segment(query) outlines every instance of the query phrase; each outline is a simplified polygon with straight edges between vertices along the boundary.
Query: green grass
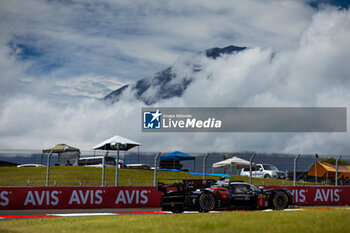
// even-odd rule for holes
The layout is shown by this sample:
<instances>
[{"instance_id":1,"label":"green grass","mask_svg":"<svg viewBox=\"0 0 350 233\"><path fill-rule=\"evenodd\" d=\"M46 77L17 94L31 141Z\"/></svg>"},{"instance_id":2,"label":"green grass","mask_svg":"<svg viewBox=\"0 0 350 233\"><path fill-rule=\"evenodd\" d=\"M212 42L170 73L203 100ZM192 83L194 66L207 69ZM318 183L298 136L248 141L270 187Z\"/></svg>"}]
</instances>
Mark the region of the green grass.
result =
<instances>
[{"instance_id":1,"label":"green grass","mask_svg":"<svg viewBox=\"0 0 350 233\"><path fill-rule=\"evenodd\" d=\"M309 211L301 211L287 212L283 211L263 212L231 212L216 214L184 214L162 215L140 215L118 216L92 217L59 218L45 219L7 220L0 220L0 232L25 232L29 233L46 232L70 232L68 233L82 232L86 233L93 232L99 232L103 233L114 232L133 232L137 233L142 232L177 233L181 232L202 233L228 232L265 233L310 233L314 232L321 233L338 233L350 232L350 210L345 208L335 208L333 209L321 209Z\"/></svg>"},{"instance_id":2,"label":"green grass","mask_svg":"<svg viewBox=\"0 0 350 233\"><path fill-rule=\"evenodd\" d=\"M67 167L55 166L50 168L50 186L101 186L102 182L102 169L93 167ZM0 187L11 186L28 186L32 187L45 186L46 182L46 167L24 167L20 168L14 167L0 167ZM119 186L152 186L153 182L154 172L151 170L129 169L119 169ZM178 181L180 182L183 179L201 179L203 176L193 175L185 172L158 171L158 180L161 182L170 183ZM269 179L253 178L253 184L258 185L291 185L292 181ZM115 180L115 168L106 168L105 177L107 186L114 186ZM230 180L242 180L248 182L250 178L246 177L236 176L232 175ZM221 177L215 176L207 176L208 179L218 179Z\"/></svg>"}]
</instances>

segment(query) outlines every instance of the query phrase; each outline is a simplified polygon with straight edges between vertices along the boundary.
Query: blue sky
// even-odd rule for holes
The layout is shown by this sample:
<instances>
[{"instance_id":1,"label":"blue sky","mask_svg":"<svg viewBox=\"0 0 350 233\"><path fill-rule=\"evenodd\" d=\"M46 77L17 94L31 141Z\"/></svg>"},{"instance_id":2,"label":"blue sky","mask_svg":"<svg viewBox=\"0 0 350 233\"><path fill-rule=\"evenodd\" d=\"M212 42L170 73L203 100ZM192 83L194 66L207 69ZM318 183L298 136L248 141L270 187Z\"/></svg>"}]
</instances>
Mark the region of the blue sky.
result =
<instances>
[{"instance_id":1,"label":"blue sky","mask_svg":"<svg viewBox=\"0 0 350 233\"><path fill-rule=\"evenodd\" d=\"M80 0L62 1L30 0L0 0L0 148L16 147L15 141L20 142L27 148L45 147L64 141L73 141L73 145L90 148L101 139L109 138L115 132L135 140L148 142L156 139L141 135L137 126L130 130L124 127L126 119L136 119L143 103L135 103L127 97L124 103L111 107L112 111L104 109L95 100L126 84L139 80L174 64L181 70L181 64L195 54L210 47L225 47L229 45L246 46L253 49L243 56L239 64L242 69L238 71L227 66L237 63L228 60L208 65L218 77L222 77L212 89L221 91L229 96L203 99L198 90L203 90L204 84L196 83L181 100L165 103L169 106L247 106L260 104L266 106L301 106L344 105L345 97L336 97L333 93L343 93L339 88L348 86L346 64L348 48L349 14L347 1L330 1L286 0L215 0L128 0L112 0L90 1ZM225 149L263 149L275 151L285 151L277 139L283 138L283 145L289 146L298 139L272 136L276 144L269 149L259 145L266 145L261 136L257 136L259 142L252 144L233 145ZM213 136L204 135L188 136L197 142L192 145L186 145L187 137L173 135L169 140L183 140L183 149L195 149L211 140ZM321 97L311 96L307 90L300 91L299 85L309 85L322 92L327 88L334 90ZM263 82L255 77L250 77L245 65L252 65L255 72L272 78ZM277 53L278 62L266 70L264 60L272 52ZM238 72L236 83L224 79L231 72ZM279 81L287 83L291 89L278 91L279 86L274 84ZM103 130L106 121L118 121L123 122ZM227 144L225 137L221 138L216 135L216 145ZM343 78L335 82L328 80L333 74ZM316 147L315 140L309 145L309 151ZM134 103L135 108L128 108L127 101ZM309 67L320 67L319 71L310 71ZM125 116L115 110L123 108ZM346 90L343 96L350 94ZM149 150L158 149L149 146ZM166 139L155 137L160 141Z\"/></svg>"}]
</instances>

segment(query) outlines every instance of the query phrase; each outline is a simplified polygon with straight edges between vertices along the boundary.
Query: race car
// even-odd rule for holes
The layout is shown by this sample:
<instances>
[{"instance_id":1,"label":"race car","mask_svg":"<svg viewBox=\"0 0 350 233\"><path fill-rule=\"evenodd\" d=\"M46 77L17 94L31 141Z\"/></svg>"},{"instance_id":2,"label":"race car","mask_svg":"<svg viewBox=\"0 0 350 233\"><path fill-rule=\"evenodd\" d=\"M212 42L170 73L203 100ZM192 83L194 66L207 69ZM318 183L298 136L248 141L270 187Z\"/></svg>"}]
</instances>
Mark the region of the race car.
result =
<instances>
[{"instance_id":1,"label":"race car","mask_svg":"<svg viewBox=\"0 0 350 233\"><path fill-rule=\"evenodd\" d=\"M290 191L282 188L265 190L262 188L258 188L248 183L245 183L241 181L218 181L207 179L200 180L198 179L187 179L180 183L176 183L168 185L162 183L158 183L158 190L163 192L161 200L161 206L163 211L171 211L175 213L180 213L184 211L191 211L208 212L214 210L255 209L270 209L281 210L293 205L293 197Z\"/></svg>"}]
</instances>

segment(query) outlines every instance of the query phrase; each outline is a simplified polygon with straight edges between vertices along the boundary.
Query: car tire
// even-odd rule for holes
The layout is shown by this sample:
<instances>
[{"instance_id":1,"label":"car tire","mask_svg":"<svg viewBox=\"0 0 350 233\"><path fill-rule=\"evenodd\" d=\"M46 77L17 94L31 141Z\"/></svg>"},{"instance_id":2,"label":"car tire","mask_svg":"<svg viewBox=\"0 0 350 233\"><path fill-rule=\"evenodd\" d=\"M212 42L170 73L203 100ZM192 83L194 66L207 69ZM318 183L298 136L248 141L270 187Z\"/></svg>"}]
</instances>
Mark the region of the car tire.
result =
<instances>
[{"instance_id":1,"label":"car tire","mask_svg":"<svg viewBox=\"0 0 350 233\"><path fill-rule=\"evenodd\" d=\"M199 212L208 212L214 209L215 207L215 196L210 192L203 192L199 197L198 202L199 200Z\"/></svg>"},{"instance_id":2,"label":"car tire","mask_svg":"<svg viewBox=\"0 0 350 233\"><path fill-rule=\"evenodd\" d=\"M288 197L286 193L282 192L276 192L273 197L272 200L273 209L278 210L282 210L288 207Z\"/></svg>"},{"instance_id":3,"label":"car tire","mask_svg":"<svg viewBox=\"0 0 350 233\"><path fill-rule=\"evenodd\" d=\"M183 213L184 211L184 209L182 205L176 205L171 208L171 212L176 213Z\"/></svg>"},{"instance_id":4,"label":"car tire","mask_svg":"<svg viewBox=\"0 0 350 233\"><path fill-rule=\"evenodd\" d=\"M270 179L268 178L271 178L270 175L266 174L265 173L264 178Z\"/></svg>"}]
</instances>

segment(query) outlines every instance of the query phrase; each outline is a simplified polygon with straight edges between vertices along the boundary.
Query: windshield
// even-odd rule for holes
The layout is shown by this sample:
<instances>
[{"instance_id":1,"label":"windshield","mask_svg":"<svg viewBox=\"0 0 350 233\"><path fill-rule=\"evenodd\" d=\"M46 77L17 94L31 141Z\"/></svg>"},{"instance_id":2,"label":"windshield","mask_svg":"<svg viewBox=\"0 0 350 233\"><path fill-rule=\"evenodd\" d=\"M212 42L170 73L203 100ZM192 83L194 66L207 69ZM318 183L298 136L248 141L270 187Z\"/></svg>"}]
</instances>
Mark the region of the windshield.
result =
<instances>
[{"instance_id":1,"label":"windshield","mask_svg":"<svg viewBox=\"0 0 350 233\"><path fill-rule=\"evenodd\" d=\"M273 166L275 165L270 165L266 164L268 165L263 165L264 169L265 170L278 171L277 167Z\"/></svg>"},{"instance_id":2,"label":"windshield","mask_svg":"<svg viewBox=\"0 0 350 233\"><path fill-rule=\"evenodd\" d=\"M250 185L251 189L254 191L259 193L260 191L261 193L260 189L259 189L256 187L252 185Z\"/></svg>"}]
</instances>

